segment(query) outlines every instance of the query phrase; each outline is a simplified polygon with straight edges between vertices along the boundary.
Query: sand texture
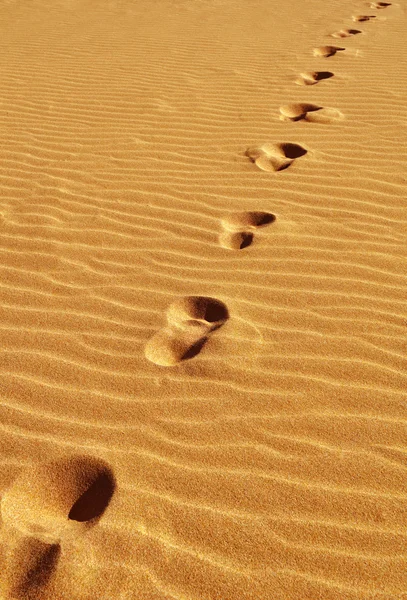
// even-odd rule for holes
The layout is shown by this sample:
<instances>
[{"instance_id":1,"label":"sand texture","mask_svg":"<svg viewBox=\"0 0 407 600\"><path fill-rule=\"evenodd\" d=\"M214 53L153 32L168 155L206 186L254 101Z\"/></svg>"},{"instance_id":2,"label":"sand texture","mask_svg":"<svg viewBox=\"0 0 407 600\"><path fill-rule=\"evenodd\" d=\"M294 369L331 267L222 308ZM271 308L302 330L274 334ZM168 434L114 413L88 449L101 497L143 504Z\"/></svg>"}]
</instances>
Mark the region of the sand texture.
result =
<instances>
[{"instance_id":1,"label":"sand texture","mask_svg":"<svg viewBox=\"0 0 407 600\"><path fill-rule=\"evenodd\" d=\"M0 600L407 600L407 121L406 0L391 3L356 0L0 0Z\"/></svg>"}]
</instances>

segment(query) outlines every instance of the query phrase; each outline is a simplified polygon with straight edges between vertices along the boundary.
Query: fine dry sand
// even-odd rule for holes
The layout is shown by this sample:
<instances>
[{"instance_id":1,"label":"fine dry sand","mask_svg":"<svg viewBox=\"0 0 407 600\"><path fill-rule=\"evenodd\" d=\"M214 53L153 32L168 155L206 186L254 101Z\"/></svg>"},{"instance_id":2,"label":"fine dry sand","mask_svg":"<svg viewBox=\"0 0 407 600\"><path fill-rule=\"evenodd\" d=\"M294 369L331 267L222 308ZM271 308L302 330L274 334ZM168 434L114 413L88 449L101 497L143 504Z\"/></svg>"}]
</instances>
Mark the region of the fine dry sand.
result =
<instances>
[{"instance_id":1,"label":"fine dry sand","mask_svg":"<svg viewBox=\"0 0 407 600\"><path fill-rule=\"evenodd\" d=\"M396 600L407 599L407 444L406 301L407 215L406 186L407 132L406 1L370 3L358 0L0 0L0 312L0 493L1 497L0 596L4 600Z\"/></svg>"}]
</instances>

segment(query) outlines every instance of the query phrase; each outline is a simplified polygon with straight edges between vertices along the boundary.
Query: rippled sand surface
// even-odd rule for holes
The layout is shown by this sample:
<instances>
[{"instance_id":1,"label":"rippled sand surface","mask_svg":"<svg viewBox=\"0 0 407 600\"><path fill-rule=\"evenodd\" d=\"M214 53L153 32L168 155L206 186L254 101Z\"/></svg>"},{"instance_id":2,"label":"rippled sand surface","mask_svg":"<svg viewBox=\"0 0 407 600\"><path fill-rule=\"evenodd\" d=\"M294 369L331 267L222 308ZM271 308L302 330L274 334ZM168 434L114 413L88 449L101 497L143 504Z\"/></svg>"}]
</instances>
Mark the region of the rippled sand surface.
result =
<instances>
[{"instance_id":1,"label":"rippled sand surface","mask_svg":"<svg viewBox=\"0 0 407 600\"><path fill-rule=\"evenodd\" d=\"M0 0L0 599L9 600L397 600L407 599L407 284L407 192L406 2L233 0Z\"/></svg>"}]
</instances>

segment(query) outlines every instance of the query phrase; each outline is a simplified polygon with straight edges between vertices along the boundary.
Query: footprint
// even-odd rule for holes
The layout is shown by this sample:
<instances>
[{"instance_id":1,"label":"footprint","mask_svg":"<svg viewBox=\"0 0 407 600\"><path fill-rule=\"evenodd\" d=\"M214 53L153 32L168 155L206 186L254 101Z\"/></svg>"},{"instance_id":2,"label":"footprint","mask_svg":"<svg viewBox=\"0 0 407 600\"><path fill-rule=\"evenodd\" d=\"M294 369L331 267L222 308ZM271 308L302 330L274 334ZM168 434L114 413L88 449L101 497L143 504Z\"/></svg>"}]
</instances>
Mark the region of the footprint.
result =
<instances>
[{"instance_id":1,"label":"footprint","mask_svg":"<svg viewBox=\"0 0 407 600\"><path fill-rule=\"evenodd\" d=\"M383 9L389 6L391 6L391 3L383 2L374 2L370 4L370 8L377 9Z\"/></svg>"},{"instance_id":2,"label":"footprint","mask_svg":"<svg viewBox=\"0 0 407 600\"><path fill-rule=\"evenodd\" d=\"M176 301L170 305L166 313L168 326L156 333L147 343L145 349L145 357L152 362L161 366L174 366L182 361L195 357L206 343L211 333L223 325L229 318L228 310L225 304L215 298L207 297L189 296Z\"/></svg>"},{"instance_id":3,"label":"footprint","mask_svg":"<svg viewBox=\"0 0 407 600\"><path fill-rule=\"evenodd\" d=\"M280 107L281 119L287 121L293 121L304 120L316 123L330 123L345 118L339 110L331 108L324 108L313 104L303 103L297 103Z\"/></svg>"},{"instance_id":4,"label":"footprint","mask_svg":"<svg viewBox=\"0 0 407 600\"><path fill-rule=\"evenodd\" d=\"M357 16L353 16L352 19L355 22L363 22L368 21L372 19L376 18L376 15L355 15Z\"/></svg>"},{"instance_id":5,"label":"footprint","mask_svg":"<svg viewBox=\"0 0 407 600\"><path fill-rule=\"evenodd\" d=\"M332 46L320 46L322 47L315 48L313 52L314 56L321 57L329 57L334 55L339 51L343 51L346 49L342 47Z\"/></svg>"},{"instance_id":6,"label":"footprint","mask_svg":"<svg viewBox=\"0 0 407 600\"><path fill-rule=\"evenodd\" d=\"M307 113L321 110L322 107L313 104L305 103L297 103L280 107L281 120L290 121L297 121L306 118Z\"/></svg>"},{"instance_id":7,"label":"footprint","mask_svg":"<svg viewBox=\"0 0 407 600\"><path fill-rule=\"evenodd\" d=\"M232 213L220 221L224 231L219 237L219 242L223 247L231 249L243 249L251 245L254 235L253 230L269 225L274 222L276 218L273 214L265 212L240 212L236 213Z\"/></svg>"},{"instance_id":8,"label":"footprint","mask_svg":"<svg viewBox=\"0 0 407 600\"><path fill-rule=\"evenodd\" d=\"M262 170L269 172L283 170L287 168L293 163L295 159L307 154L307 150L298 144L290 143L281 143L279 144L264 144L263 146L247 148L245 155Z\"/></svg>"},{"instance_id":9,"label":"footprint","mask_svg":"<svg viewBox=\"0 0 407 600\"><path fill-rule=\"evenodd\" d=\"M327 71L314 71L312 72L307 72L301 73L299 77L294 81L298 85L314 85L323 80L333 77L334 73Z\"/></svg>"},{"instance_id":10,"label":"footprint","mask_svg":"<svg viewBox=\"0 0 407 600\"><path fill-rule=\"evenodd\" d=\"M345 38L362 33L362 31L357 29L344 29L339 31L332 34L331 33L331 37L338 38Z\"/></svg>"},{"instance_id":11,"label":"footprint","mask_svg":"<svg viewBox=\"0 0 407 600\"><path fill-rule=\"evenodd\" d=\"M1 502L2 519L8 541L8 554L6 570L6 591L9 597L21 600L34 595L46 586L56 569L61 547L66 541L77 536L96 524L108 506L115 489L115 481L112 471L104 462L92 457L81 456L61 459L24 471L4 495Z\"/></svg>"}]
</instances>

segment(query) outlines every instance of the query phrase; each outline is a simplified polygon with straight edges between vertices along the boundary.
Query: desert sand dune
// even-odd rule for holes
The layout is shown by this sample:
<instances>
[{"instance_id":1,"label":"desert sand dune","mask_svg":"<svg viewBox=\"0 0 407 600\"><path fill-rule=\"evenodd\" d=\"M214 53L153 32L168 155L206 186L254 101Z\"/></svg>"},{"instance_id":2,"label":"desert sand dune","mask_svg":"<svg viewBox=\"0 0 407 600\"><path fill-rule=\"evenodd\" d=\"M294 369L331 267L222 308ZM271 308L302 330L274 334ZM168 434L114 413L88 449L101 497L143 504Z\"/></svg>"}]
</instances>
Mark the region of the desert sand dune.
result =
<instances>
[{"instance_id":1,"label":"desert sand dune","mask_svg":"<svg viewBox=\"0 0 407 600\"><path fill-rule=\"evenodd\" d=\"M235 0L170 1L92 0L5 0L0 3L0 429L0 599L5 600L404 600L407 592L407 504L406 177L405 4L353 0L265 1L242 3Z\"/></svg>"}]
</instances>

